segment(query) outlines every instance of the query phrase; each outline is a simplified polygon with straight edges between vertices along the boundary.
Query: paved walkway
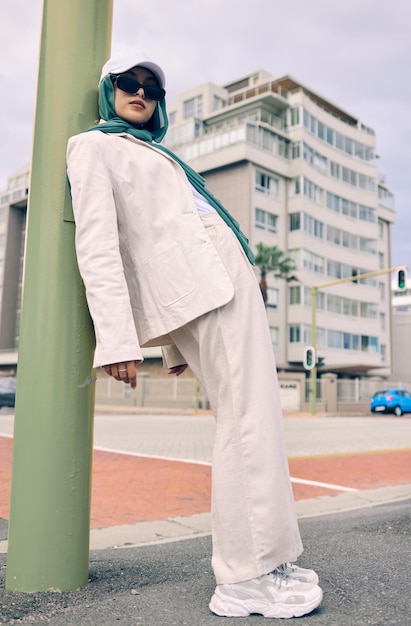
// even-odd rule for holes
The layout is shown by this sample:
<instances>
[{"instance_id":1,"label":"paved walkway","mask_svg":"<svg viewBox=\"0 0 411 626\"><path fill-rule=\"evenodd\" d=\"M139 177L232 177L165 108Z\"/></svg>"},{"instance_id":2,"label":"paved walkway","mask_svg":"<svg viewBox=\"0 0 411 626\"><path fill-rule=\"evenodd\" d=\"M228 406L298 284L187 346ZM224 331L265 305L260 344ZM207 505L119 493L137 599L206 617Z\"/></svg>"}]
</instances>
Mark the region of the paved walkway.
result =
<instances>
[{"instance_id":1,"label":"paved walkway","mask_svg":"<svg viewBox=\"0 0 411 626\"><path fill-rule=\"evenodd\" d=\"M215 422L208 416L178 415L101 415L96 416L91 517L92 547L104 547L197 533L208 533L211 489L211 453ZM312 515L406 497L411 494L411 418L364 418L285 418L285 426L294 494L300 516ZM0 518L8 520L9 512L13 415L0 415ZM7 548L4 541L0 543L0 551Z\"/></svg>"}]
</instances>

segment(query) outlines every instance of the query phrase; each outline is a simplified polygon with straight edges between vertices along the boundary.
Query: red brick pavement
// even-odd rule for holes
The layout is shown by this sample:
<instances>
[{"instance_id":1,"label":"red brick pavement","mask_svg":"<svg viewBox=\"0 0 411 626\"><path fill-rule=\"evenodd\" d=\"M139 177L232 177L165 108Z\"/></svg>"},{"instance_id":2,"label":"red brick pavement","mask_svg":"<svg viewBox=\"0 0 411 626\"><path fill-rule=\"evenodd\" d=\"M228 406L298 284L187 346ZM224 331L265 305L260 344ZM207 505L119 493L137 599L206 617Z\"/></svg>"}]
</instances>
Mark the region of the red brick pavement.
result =
<instances>
[{"instance_id":1,"label":"red brick pavement","mask_svg":"<svg viewBox=\"0 0 411 626\"><path fill-rule=\"evenodd\" d=\"M211 467L202 465L146 458L95 450L93 457L93 481L91 515L91 528L97 528L184 516L210 511ZM365 489L411 483L411 449L403 450L349 454L293 459L289 461L291 475L295 478L360 489ZM9 510L12 439L0 437L0 518L8 519ZM338 489L293 483L295 500L301 500L340 493Z\"/></svg>"}]
</instances>

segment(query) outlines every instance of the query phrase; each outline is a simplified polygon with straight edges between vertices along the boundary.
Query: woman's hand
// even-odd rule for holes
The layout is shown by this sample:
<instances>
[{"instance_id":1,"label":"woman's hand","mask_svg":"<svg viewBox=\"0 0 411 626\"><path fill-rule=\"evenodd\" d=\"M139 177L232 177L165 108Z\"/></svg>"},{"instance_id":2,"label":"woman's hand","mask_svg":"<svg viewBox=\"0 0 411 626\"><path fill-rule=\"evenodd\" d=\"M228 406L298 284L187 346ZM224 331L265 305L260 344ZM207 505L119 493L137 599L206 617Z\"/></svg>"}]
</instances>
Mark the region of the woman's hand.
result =
<instances>
[{"instance_id":1,"label":"woman's hand","mask_svg":"<svg viewBox=\"0 0 411 626\"><path fill-rule=\"evenodd\" d=\"M107 374L113 377L118 381L122 381L129 384L134 390L137 385L137 368L140 361L135 360L131 361L117 363L113 364L105 365L103 367Z\"/></svg>"},{"instance_id":2,"label":"woman's hand","mask_svg":"<svg viewBox=\"0 0 411 626\"><path fill-rule=\"evenodd\" d=\"M176 376L180 376L187 368L188 366L187 364L184 364L180 365L169 368L168 373L169 375L173 375L174 373Z\"/></svg>"}]
</instances>

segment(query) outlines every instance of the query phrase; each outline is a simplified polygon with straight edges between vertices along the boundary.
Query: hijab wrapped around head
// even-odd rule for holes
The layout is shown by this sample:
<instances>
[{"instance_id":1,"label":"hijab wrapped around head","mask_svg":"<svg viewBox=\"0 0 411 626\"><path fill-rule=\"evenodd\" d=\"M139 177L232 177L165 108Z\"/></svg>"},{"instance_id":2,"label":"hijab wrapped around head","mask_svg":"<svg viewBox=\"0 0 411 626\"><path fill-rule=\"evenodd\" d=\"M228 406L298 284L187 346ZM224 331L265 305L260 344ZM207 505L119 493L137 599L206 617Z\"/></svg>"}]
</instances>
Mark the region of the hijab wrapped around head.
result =
<instances>
[{"instance_id":1,"label":"hijab wrapped around head","mask_svg":"<svg viewBox=\"0 0 411 626\"><path fill-rule=\"evenodd\" d=\"M116 114L114 102L114 86L111 78L111 74L119 74L137 66L144 67L153 73L161 87L165 87L165 76L163 70L144 55L130 51L111 58L103 67L99 87L99 111L101 119L100 123L86 130L89 131L97 130L106 133L127 133L138 139L150 144L155 143L155 149L165 153L180 165L184 171L190 184L204 197L217 212L224 221L233 231L251 263L254 263L254 255L248 245L248 240L241 230L238 223L221 203L205 186L205 179L175 154L164 146L159 144L167 132L168 122L165 99L158 102L151 120L145 125L133 125Z\"/></svg>"},{"instance_id":2,"label":"hijab wrapped around head","mask_svg":"<svg viewBox=\"0 0 411 626\"><path fill-rule=\"evenodd\" d=\"M129 51L114 55L109 59L103 67L99 85L99 113L101 120L96 128L104 132L115 133L126 132L144 141L160 143L168 130L168 121L165 98L158 102L151 120L145 125L134 125L116 115L114 101L114 86L110 76L123 73L137 66L142 67L152 72L159 85L164 89L165 85L165 75L162 69L144 54L138 51ZM148 134L141 135L142 131Z\"/></svg>"}]
</instances>

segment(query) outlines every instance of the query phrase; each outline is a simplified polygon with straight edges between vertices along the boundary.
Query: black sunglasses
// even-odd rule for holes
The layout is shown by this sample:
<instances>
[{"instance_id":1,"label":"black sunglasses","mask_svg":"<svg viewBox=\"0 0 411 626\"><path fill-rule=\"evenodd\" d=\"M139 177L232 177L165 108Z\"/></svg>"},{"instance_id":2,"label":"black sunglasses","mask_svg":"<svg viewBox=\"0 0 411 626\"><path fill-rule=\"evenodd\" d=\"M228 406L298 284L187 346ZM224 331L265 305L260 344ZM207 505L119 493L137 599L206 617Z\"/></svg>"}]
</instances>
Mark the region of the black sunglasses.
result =
<instances>
[{"instance_id":1,"label":"black sunglasses","mask_svg":"<svg viewBox=\"0 0 411 626\"><path fill-rule=\"evenodd\" d=\"M164 89L159 86L153 85L145 85L140 83L136 80L122 75L111 75L111 79L113 83L121 90L131 95L135 95L139 90L141 88L143 88L145 96L148 100L159 101L164 99L166 93Z\"/></svg>"}]
</instances>

